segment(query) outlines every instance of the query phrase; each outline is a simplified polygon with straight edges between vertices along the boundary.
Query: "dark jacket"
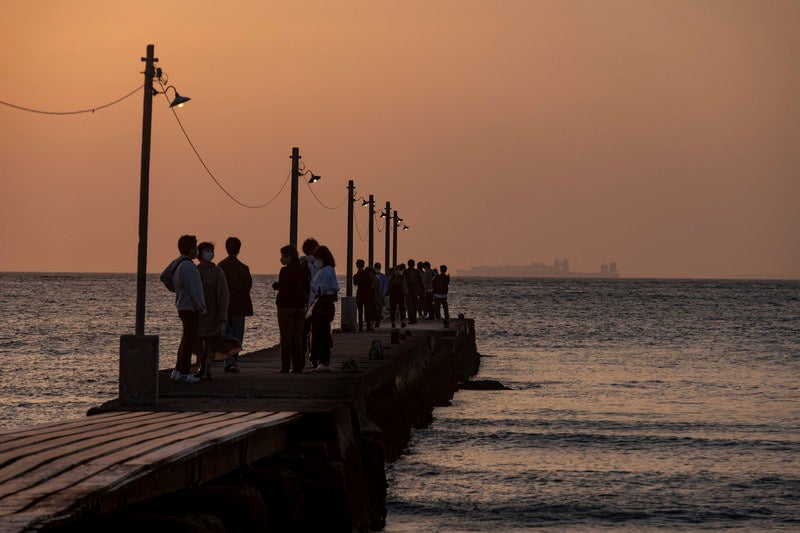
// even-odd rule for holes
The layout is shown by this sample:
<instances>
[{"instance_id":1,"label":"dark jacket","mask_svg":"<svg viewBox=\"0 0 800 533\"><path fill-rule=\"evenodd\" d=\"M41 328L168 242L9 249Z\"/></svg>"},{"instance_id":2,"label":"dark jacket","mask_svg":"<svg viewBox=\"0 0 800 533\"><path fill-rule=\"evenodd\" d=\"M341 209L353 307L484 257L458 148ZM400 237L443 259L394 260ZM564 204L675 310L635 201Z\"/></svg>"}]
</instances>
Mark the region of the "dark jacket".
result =
<instances>
[{"instance_id":1,"label":"dark jacket","mask_svg":"<svg viewBox=\"0 0 800 533\"><path fill-rule=\"evenodd\" d=\"M298 264L292 263L281 268L278 281L274 286L278 291L276 299L277 307L284 308L305 308L309 297L310 283L309 274L307 269Z\"/></svg>"},{"instance_id":2,"label":"dark jacket","mask_svg":"<svg viewBox=\"0 0 800 533\"><path fill-rule=\"evenodd\" d=\"M240 261L236 258L230 256L220 261L218 265L223 271L226 277L230 298L228 312L228 316L253 316L253 307L250 295L250 291L252 287L252 277L248 266Z\"/></svg>"}]
</instances>

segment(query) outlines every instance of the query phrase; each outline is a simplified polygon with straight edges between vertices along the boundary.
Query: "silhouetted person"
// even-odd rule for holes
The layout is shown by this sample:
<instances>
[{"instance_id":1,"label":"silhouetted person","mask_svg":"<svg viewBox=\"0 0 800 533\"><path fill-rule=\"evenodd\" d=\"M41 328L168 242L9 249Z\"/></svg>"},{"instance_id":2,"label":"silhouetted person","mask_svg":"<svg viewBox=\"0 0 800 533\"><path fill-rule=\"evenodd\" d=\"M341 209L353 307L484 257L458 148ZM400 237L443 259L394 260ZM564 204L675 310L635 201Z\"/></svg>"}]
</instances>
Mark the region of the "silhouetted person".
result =
<instances>
[{"instance_id":1,"label":"silhouetted person","mask_svg":"<svg viewBox=\"0 0 800 533\"><path fill-rule=\"evenodd\" d=\"M192 235L182 235L178 241L178 248L181 255L170 263L162 274L162 278L171 277L175 292L175 305L182 323L182 333L177 355L176 365L171 375L172 381L193 383L200 380L191 374L191 356L197 341L199 316L206 313L205 297L199 271L193 260L197 256L198 250L196 237Z\"/></svg>"},{"instance_id":2,"label":"silhouetted person","mask_svg":"<svg viewBox=\"0 0 800 533\"><path fill-rule=\"evenodd\" d=\"M406 300L407 309L410 325L417 322L418 305L420 294L424 291L423 282L419 270L415 268L415 262L412 258L407 261L408 267L405 272L405 279L407 287Z\"/></svg>"},{"instance_id":3,"label":"silhouetted person","mask_svg":"<svg viewBox=\"0 0 800 533\"><path fill-rule=\"evenodd\" d=\"M367 331L373 331L372 323L373 319L374 297L374 291L372 283L372 277L364 268L365 262L362 258L356 261L357 272L353 275L353 282L356 286L357 290L356 296L358 323L358 330L362 332L365 319L367 323Z\"/></svg>"},{"instance_id":4,"label":"silhouetted person","mask_svg":"<svg viewBox=\"0 0 800 533\"><path fill-rule=\"evenodd\" d=\"M435 275L429 262L426 261L419 264L421 276L424 288L423 305L422 307L424 316L426 316L429 320L434 319L433 292L432 281Z\"/></svg>"},{"instance_id":5,"label":"silhouetted person","mask_svg":"<svg viewBox=\"0 0 800 533\"><path fill-rule=\"evenodd\" d=\"M197 350L199 367L197 374L198 378L204 376L211 380L211 370L214 358L214 351L212 347L215 339L224 335L227 327L229 300L229 292L225 275L221 268L214 263L214 245L208 241L198 244L198 256L200 260L198 268L202 282L207 312L199 317L198 331L199 345Z\"/></svg>"},{"instance_id":6,"label":"silhouetted person","mask_svg":"<svg viewBox=\"0 0 800 533\"><path fill-rule=\"evenodd\" d=\"M445 326L449 326L449 311L447 299L450 278L447 272L447 265L441 265L438 274L434 277L432 282L433 288L433 293L435 309L435 315L437 319L441 318L440 308L443 308L444 312L444 318L443 322Z\"/></svg>"},{"instance_id":7,"label":"silhouetted person","mask_svg":"<svg viewBox=\"0 0 800 533\"><path fill-rule=\"evenodd\" d=\"M245 328L245 317L253 315L253 307L250 293L252 286L252 277L248 266L238 259L241 248L241 241L235 237L230 237L226 240L225 245L228 257L219 262L219 267L224 272L228 287L230 299L228 311L228 320L225 335L237 339L242 345ZM227 356L224 362L224 371L229 372L238 372L238 355Z\"/></svg>"},{"instance_id":8,"label":"silhouetted person","mask_svg":"<svg viewBox=\"0 0 800 533\"><path fill-rule=\"evenodd\" d=\"M291 372L298 373L303 371L305 364L305 353L303 349L303 336L305 320L305 314L310 288L310 278L308 269L301 265L297 250L293 245L287 245L280 249L281 256L280 260L282 265L277 282L273 283L273 289L278 291L276 301L280 334L281 354L281 373Z\"/></svg>"},{"instance_id":9,"label":"silhouetted person","mask_svg":"<svg viewBox=\"0 0 800 533\"><path fill-rule=\"evenodd\" d=\"M399 264L392 272L388 279L390 307L390 314L391 326L395 328L396 311L399 306L399 314L402 322L400 327L405 327L405 319L406 315L404 302L406 293L405 270L405 265Z\"/></svg>"},{"instance_id":10,"label":"silhouetted person","mask_svg":"<svg viewBox=\"0 0 800 533\"><path fill-rule=\"evenodd\" d=\"M378 280L378 285L376 293L376 310L377 308L376 323L383 319L383 310L387 303L386 301L388 294L388 279L387 275L381 272L381 263L375 263L374 268L377 280Z\"/></svg>"},{"instance_id":11,"label":"silhouetted person","mask_svg":"<svg viewBox=\"0 0 800 533\"><path fill-rule=\"evenodd\" d=\"M300 256L300 264L309 271L309 281L313 280L318 269L316 265L316 259L313 254L319 246L318 242L314 237L309 237L303 242L302 246L303 256ZM308 354L309 348L309 339L311 328L311 319L306 317L305 321L303 335L303 344L302 349L304 354ZM315 296L310 293L310 281L309 282L309 297L307 305L311 305ZM312 366L316 367L316 365L312 360Z\"/></svg>"}]
</instances>

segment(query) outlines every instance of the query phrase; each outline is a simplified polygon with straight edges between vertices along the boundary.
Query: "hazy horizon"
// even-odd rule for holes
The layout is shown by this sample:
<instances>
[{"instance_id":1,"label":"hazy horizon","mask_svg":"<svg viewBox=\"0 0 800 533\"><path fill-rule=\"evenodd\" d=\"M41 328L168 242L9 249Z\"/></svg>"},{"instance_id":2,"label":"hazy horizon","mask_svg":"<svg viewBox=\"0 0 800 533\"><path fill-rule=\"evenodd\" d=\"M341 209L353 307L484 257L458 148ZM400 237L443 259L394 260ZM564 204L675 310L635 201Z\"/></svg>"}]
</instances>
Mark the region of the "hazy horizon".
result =
<instances>
[{"instance_id":1,"label":"hazy horizon","mask_svg":"<svg viewBox=\"0 0 800 533\"><path fill-rule=\"evenodd\" d=\"M372 194L380 211L388 200L410 230L399 232L398 257L448 265L455 274L474 265L520 265L569 258L572 271L593 272L613 260L626 278L800 279L800 154L796 148L800 139L800 1L700 0L694 2L547 0L411 0L401 3L357 1L231 2L223 4L145 1L127 6L92 0L43 2L7 4L1 26L6 44L0 52L0 101L41 111L57 112L96 109L142 87L145 47L152 43L167 85L192 99L177 115L214 179L198 160L161 94L153 102L147 271L157 273L175 256L178 236L188 233L217 244L219 258L230 234L243 240L241 258L257 273L279 270L279 248L289 241L289 155L298 146L304 167L324 178L310 186L301 178L299 194L299 241L311 235L331 248L343 274L346 266L346 185L351 178L356 185L354 259L366 258L368 214L360 201ZM0 272L129 272L136 271L143 98L142 92L93 113L59 116L27 112L1 104ZM384 263L384 222L376 216L375 259Z\"/></svg>"}]
</instances>

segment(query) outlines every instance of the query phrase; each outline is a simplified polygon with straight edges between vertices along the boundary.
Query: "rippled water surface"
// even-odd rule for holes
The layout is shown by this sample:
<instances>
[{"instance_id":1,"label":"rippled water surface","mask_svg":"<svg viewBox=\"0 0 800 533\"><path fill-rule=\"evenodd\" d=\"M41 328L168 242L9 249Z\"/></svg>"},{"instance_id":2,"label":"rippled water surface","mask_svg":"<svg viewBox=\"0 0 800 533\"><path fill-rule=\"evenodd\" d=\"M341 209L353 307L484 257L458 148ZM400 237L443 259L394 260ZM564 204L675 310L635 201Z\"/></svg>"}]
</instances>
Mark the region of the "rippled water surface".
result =
<instances>
[{"instance_id":1,"label":"rippled water surface","mask_svg":"<svg viewBox=\"0 0 800 533\"><path fill-rule=\"evenodd\" d=\"M415 432L407 455L391 466L389 531L672 530L739 528L746 530L800 530L800 285L796 282L597 280L457 280L451 299L476 319L479 350L483 355L479 379L498 379L512 391L459 391L449 407L435 409L433 425Z\"/></svg>"},{"instance_id":2,"label":"rippled water surface","mask_svg":"<svg viewBox=\"0 0 800 533\"><path fill-rule=\"evenodd\" d=\"M736 528L747 531L800 529L800 282L757 281L452 279L451 312L475 318L482 365L478 379L497 379L513 389L506 391L459 391L449 406L435 409L433 425L414 431L407 454L390 466L388 532L447 531L618 531L686 531ZM87 408L116 396L119 336L134 330L135 282L133 275L54 274L0 274L0 348L5 364L0 367L0 428L83 416ZM148 284L146 333L160 335L161 368L172 366L181 326L169 296L154 276ZM257 316L248 320L244 351L270 346L278 341L271 276L256 276L254 294Z\"/></svg>"}]
</instances>

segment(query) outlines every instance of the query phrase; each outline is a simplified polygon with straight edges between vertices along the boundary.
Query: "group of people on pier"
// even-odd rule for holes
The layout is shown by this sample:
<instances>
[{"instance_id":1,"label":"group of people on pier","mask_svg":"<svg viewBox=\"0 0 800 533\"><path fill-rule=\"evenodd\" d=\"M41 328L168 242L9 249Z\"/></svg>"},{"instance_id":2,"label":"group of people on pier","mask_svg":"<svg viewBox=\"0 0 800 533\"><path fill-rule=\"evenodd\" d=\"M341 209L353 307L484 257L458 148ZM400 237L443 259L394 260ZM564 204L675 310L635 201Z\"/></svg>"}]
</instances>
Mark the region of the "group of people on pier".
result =
<instances>
[{"instance_id":1,"label":"group of people on pier","mask_svg":"<svg viewBox=\"0 0 800 533\"><path fill-rule=\"evenodd\" d=\"M237 237L229 237L225 244L228 256L216 265L214 243L198 241L194 235L182 235L178 241L179 257L172 261L161 274L161 280L175 295L175 304L182 323L182 333L175 367L171 374L172 381L196 383L203 377L211 379L214 354L224 353L224 372L239 372L238 357L244 337L245 317L254 315L250 293L253 282L249 267L238 259L242 243ZM302 257L294 245L286 245L280 249L281 270L272 288L277 291L276 301L281 351L281 373L303 373L308 359L312 372L329 372L333 342L331 331L339 289L333 255L328 247L320 244L313 238L307 238L302 246ZM383 274L380 263L365 267L365 262L359 258L353 281L357 289L356 299L359 331L372 331L380 326L387 304L393 328L399 315L402 327L421 319L442 319L446 327L449 322L447 296L449 281L446 265L441 265L438 271L425 262L410 260ZM192 373L191 358L194 352L197 356L197 370Z\"/></svg>"},{"instance_id":2,"label":"group of people on pier","mask_svg":"<svg viewBox=\"0 0 800 533\"><path fill-rule=\"evenodd\" d=\"M400 264L394 269L389 269L388 275L381 272L381 264L377 263L372 267L365 267L365 262L360 258L356 263L357 271L352 279L357 288L356 297L357 304L358 330L362 331L365 323L367 332L379 327L387 306L392 328L396 327L397 318L401 319L401 327L406 327L406 317L410 324L417 323L418 319L436 320L443 319L446 326L449 322L449 310L447 302L447 296L449 285L449 276L446 265L441 265L437 271L429 262L416 262L410 258L406 264Z\"/></svg>"}]
</instances>

